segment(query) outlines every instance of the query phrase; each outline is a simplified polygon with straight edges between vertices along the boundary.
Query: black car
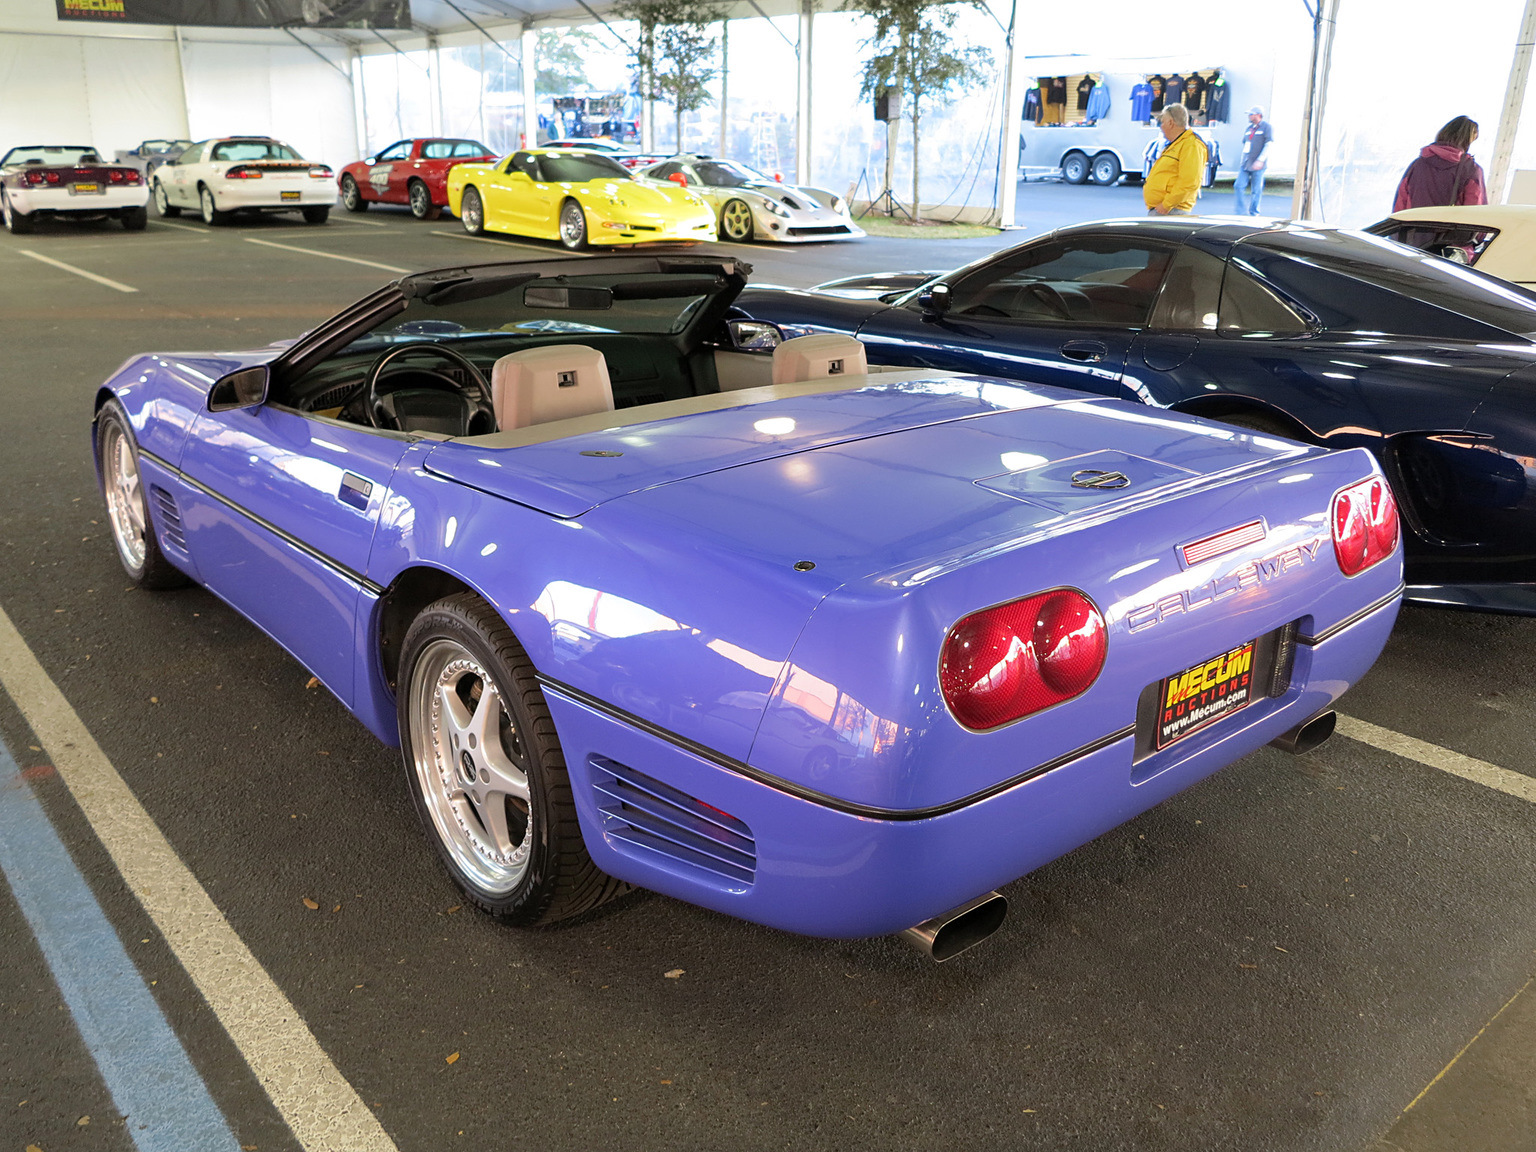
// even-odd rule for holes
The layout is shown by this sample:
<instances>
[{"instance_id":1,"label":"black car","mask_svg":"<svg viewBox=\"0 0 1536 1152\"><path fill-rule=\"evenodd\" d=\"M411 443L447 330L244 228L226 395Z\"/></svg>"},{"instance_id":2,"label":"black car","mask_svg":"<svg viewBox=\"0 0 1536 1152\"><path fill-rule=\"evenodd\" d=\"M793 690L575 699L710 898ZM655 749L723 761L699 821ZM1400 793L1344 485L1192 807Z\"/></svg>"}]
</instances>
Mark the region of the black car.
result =
<instances>
[{"instance_id":1,"label":"black car","mask_svg":"<svg viewBox=\"0 0 1536 1152\"><path fill-rule=\"evenodd\" d=\"M780 289L748 289L737 302L743 316L777 323L788 336L823 330L857 334L871 363L958 369L1052 384L1217 419L1252 430L1338 448L1365 446L1382 460L1405 514L1409 599L1536 615L1536 295L1504 281L1362 232L1293 224L1193 218L1138 218L1068 227L970 264L929 283L871 299Z\"/></svg>"}]
</instances>

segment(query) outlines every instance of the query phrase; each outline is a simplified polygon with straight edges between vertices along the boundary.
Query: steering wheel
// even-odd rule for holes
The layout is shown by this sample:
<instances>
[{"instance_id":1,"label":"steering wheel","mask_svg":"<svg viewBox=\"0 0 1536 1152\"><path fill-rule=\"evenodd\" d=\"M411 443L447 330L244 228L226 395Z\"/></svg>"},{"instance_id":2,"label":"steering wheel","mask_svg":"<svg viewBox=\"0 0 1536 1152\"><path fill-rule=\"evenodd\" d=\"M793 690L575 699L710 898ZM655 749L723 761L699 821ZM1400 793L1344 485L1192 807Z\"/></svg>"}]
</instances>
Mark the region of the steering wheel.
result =
<instances>
[{"instance_id":1,"label":"steering wheel","mask_svg":"<svg viewBox=\"0 0 1536 1152\"><path fill-rule=\"evenodd\" d=\"M434 343L410 343L389 349L376 359L370 367L360 390L364 396L365 414L370 424L377 428L411 431L403 426L403 419L411 413L401 411L401 402L440 392L451 392L471 407L462 416L463 430L459 435L467 435L476 417L483 415L491 428L496 428L492 390L482 374L470 360L452 348ZM460 385L449 377L433 373L424 378L442 382L443 388L412 388L381 396L377 388L386 368L399 358L418 352L435 354L464 370L478 392L478 397L468 396ZM443 417L442 411L432 411L429 403L420 415L429 420Z\"/></svg>"},{"instance_id":2,"label":"steering wheel","mask_svg":"<svg viewBox=\"0 0 1536 1152\"><path fill-rule=\"evenodd\" d=\"M1068 320L1074 319L1065 299L1057 290L1048 284L1041 281L1034 281L1026 285L1022 291L1027 295L1033 295L1061 318Z\"/></svg>"}]
</instances>

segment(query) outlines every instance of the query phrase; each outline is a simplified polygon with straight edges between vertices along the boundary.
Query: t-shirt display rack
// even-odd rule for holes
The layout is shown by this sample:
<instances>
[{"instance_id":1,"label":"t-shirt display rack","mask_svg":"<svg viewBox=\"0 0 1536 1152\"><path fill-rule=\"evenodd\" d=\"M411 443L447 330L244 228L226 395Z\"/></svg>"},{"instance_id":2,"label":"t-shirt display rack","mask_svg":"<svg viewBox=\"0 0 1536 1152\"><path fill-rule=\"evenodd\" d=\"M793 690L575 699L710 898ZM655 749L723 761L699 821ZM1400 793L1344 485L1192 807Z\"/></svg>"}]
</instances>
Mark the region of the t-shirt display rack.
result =
<instances>
[{"instance_id":1,"label":"t-shirt display rack","mask_svg":"<svg viewBox=\"0 0 1536 1152\"><path fill-rule=\"evenodd\" d=\"M1191 123L1196 126L1228 121L1231 105L1229 87L1221 68L1197 69L1185 74L1146 73L1129 94L1131 120L1149 123L1168 103L1183 102L1191 114ZM1025 93L1023 118L1041 127L1066 126L1091 126L1108 118L1111 113L1110 92L1103 72L1089 72L1075 75L1037 77Z\"/></svg>"}]
</instances>

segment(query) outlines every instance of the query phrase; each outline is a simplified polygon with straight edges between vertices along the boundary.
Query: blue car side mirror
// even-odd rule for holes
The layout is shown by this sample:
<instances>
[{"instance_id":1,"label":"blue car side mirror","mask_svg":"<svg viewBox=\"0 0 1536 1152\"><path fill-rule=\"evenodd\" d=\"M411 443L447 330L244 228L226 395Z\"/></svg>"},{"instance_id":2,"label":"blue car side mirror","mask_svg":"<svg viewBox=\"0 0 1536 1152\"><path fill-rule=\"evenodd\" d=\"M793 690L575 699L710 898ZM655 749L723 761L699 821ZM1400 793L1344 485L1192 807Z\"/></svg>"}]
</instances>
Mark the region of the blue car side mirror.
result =
<instances>
[{"instance_id":1,"label":"blue car side mirror","mask_svg":"<svg viewBox=\"0 0 1536 1152\"><path fill-rule=\"evenodd\" d=\"M918 304L926 313L936 318L941 318L948 312L951 302L950 289L947 284L940 283L931 285L918 297Z\"/></svg>"},{"instance_id":2,"label":"blue car side mirror","mask_svg":"<svg viewBox=\"0 0 1536 1152\"><path fill-rule=\"evenodd\" d=\"M209 412L219 412L257 406L263 403L267 397L271 374L267 365L258 365L229 373L217 380L209 391L207 405Z\"/></svg>"}]
</instances>

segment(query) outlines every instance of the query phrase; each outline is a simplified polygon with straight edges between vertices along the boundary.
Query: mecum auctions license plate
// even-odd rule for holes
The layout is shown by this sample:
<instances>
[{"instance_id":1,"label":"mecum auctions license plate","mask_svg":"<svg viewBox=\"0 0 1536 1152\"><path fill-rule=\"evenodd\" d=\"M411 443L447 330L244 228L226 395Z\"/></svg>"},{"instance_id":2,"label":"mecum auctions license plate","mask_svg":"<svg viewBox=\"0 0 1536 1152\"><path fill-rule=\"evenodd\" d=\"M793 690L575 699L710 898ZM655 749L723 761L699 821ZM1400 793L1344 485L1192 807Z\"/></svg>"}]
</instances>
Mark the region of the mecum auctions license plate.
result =
<instances>
[{"instance_id":1,"label":"mecum auctions license plate","mask_svg":"<svg viewBox=\"0 0 1536 1152\"><path fill-rule=\"evenodd\" d=\"M85 194L97 194L103 191L101 185L94 183L76 183L71 185L70 189L71 193L76 195Z\"/></svg>"},{"instance_id":2,"label":"mecum auctions license plate","mask_svg":"<svg viewBox=\"0 0 1536 1152\"><path fill-rule=\"evenodd\" d=\"M297 201L301 199L301 193L298 191L281 191L281 199L284 201Z\"/></svg>"},{"instance_id":3,"label":"mecum auctions license plate","mask_svg":"<svg viewBox=\"0 0 1536 1152\"><path fill-rule=\"evenodd\" d=\"M1256 641L1251 641L1235 649L1164 679L1160 686L1160 702L1154 741L1158 750L1245 707L1253 698L1253 658Z\"/></svg>"}]
</instances>

